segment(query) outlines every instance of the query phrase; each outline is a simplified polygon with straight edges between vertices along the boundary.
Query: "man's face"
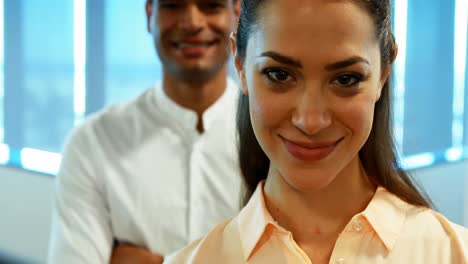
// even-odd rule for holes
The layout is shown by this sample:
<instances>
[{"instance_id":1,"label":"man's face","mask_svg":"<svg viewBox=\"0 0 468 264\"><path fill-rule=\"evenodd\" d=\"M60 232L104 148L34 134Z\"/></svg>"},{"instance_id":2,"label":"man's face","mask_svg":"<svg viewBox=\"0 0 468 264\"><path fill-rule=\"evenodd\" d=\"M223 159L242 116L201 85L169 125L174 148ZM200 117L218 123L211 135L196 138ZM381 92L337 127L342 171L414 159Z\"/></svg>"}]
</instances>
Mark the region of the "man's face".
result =
<instances>
[{"instance_id":1,"label":"man's face","mask_svg":"<svg viewBox=\"0 0 468 264\"><path fill-rule=\"evenodd\" d=\"M157 52L162 62L165 72L179 79L209 79L224 66L229 56L229 35L236 25L240 7L238 1L234 4L232 0L153 0L152 4L148 1L146 7L148 30L153 36Z\"/></svg>"}]
</instances>

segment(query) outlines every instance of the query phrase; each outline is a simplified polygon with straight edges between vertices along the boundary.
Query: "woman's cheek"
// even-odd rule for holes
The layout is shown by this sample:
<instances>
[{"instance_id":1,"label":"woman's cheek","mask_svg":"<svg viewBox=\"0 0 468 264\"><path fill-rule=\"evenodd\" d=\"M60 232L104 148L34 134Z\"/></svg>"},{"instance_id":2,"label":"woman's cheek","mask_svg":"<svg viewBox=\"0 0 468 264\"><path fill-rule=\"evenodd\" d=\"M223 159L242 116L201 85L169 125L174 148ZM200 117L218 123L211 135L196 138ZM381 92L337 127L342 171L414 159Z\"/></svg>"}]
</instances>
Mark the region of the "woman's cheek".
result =
<instances>
[{"instance_id":1,"label":"woman's cheek","mask_svg":"<svg viewBox=\"0 0 468 264\"><path fill-rule=\"evenodd\" d=\"M270 92L266 92L262 93L253 93L251 99L251 104L250 104L252 116L259 123L263 126L271 128L280 126L282 122L287 121L288 117L289 109L294 106L289 105L293 100L285 94L278 94Z\"/></svg>"},{"instance_id":2,"label":"woman's cheek","mask_svg":"<svg viewBox=\"0 0 468 264\"><path fill-rule=\"evenodd\" d=\"M250 108L252 119L257 125L266 126L270 123L269 117L269 112L271 111L271 107L268 102L265 98L261 96L256 96L258 95L254 93L250 95Z\"/></svg>"},{"instance_id":3,"label":"woman's cheek","mask_svg":"<svg viewBox=\"0 0 468 264\"><path fill-rule=\"evenodd\" d=\"M341 104L341 107L335 111L335 118L354 134L358 134L362 137L367 137L372 127L374 110L374 103L370 100L357 100L357 101L345 103Z\"/></svg>"}]
</instances>

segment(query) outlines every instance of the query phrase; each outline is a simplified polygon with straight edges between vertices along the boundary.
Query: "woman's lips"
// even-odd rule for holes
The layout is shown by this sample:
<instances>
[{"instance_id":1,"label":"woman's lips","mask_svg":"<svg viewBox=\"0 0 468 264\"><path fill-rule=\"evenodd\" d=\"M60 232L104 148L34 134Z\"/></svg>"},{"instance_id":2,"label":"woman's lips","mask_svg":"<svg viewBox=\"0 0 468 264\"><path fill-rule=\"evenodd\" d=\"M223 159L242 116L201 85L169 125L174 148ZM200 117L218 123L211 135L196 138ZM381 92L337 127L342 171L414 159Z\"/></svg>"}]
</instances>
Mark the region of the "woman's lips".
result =
<instances>
[{"instance_id":1,"label":"woman's lips","mask_svg":"<svg viewBox=\"0 0 468 264\"><path fill-rule=\"evenodd\" d=\"M286 149L291 155L297 159L304 161L317 161L326 158L329 154L333 152L337 145L342 139L336 141L326 142L318 142L314 143L310 142L301 142L291 141L281 137L282 140Z\"/></svg>"}]
</instances>

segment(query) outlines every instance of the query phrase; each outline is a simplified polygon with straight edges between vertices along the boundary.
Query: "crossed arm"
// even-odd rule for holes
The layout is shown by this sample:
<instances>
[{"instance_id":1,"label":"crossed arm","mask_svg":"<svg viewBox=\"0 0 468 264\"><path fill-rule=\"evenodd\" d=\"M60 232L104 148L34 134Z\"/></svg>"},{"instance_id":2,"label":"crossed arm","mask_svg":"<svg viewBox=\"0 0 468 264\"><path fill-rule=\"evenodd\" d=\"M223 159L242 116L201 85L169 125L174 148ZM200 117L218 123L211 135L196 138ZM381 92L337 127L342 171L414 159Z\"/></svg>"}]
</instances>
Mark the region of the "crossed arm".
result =
<instances>
[{"instance_id":1,"label":"crossed arm","mask_svg":"<svg viewBox=\"0 0 468 264\"><path fill-rule=\"evenodd\" d=\"M149 252L148 250L135 246L126 244L118 245L113 249L110 262L112 264L132 264L136 263L147 264L162 264L164 259L163 257L157 254Z\"/></svg>"},{"instance_id":2,"label":"crossed arm","mask_svg":"<svg viewBox=\"0 0 468 264\"><path fill-rule=\"evenodd\" d=\"M88 264L93 263L112 263L116 264L137 263L159 264L163 262L163 257L147 250L133 245L125 244L115 244L111 224L109 207L102 188L102 183L96 175L101 175L96 170L94 165L97 159L91 158L93 149L83 134L75 133L70 138L64 152L61 168L59 173L55 180L55 196L51 237L49 250L48 263Z\"/></svg>"}]
</instances>

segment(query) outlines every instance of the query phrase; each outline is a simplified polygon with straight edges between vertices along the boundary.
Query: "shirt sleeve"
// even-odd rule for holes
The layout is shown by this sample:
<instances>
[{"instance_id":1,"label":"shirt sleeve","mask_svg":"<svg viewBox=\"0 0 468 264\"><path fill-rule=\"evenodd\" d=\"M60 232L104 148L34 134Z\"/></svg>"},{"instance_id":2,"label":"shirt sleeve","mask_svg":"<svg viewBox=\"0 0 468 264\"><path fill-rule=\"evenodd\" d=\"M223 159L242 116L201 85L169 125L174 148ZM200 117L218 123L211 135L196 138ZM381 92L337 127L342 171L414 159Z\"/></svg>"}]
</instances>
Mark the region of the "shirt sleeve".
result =
<instances>
[{"instance_id":1,"label":"shirt sleeve","mask_svg":"<svg viewBox=\"0 0 468 264\"><path fill-rule=\"evenodd\" d=\"M455 254L461 259L459 263L468 263L468 230L467 228L454 223L451 223L453 228L452 239L455 242L454 245L458 254Z\"/></svg>"},{"instance_id":2,"label":"shirt sleeve","mask_svg":"<svg viewBox=\"0 0 468 264\"><path fill-rule=\"evenodd\" d=\"M55 180L55 189L54 206L52 218L52 229L49 248L48 263L71 264L108 263L112 249L113 239L110 221L109 211L102 186L98 182L103 180L95 168L96 163L99 163L98 155L96 155L97 147L90 132L81 127L70 136L64 151L60 170Z\"/></svg>"},{"instance_id":3,"label":"shirt sleeve","mask_svg":"<svg viewBox=\"0 0 468 264\"><path fill-rule=\"evenodd\" d=\"M445 243L450 247L450 260L445 260L449 263L468 263L468 229L452 222L447 219L446 217L439 213L433 212L434 215L438 220L444 230L449 241L449 243Z\"/></svg>"}]
</instances>

